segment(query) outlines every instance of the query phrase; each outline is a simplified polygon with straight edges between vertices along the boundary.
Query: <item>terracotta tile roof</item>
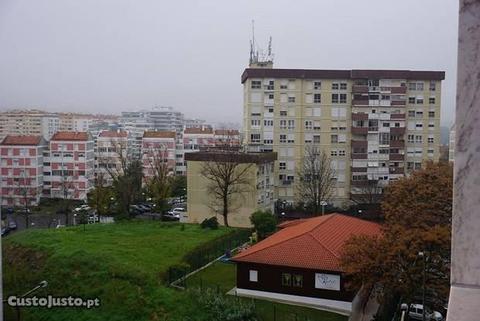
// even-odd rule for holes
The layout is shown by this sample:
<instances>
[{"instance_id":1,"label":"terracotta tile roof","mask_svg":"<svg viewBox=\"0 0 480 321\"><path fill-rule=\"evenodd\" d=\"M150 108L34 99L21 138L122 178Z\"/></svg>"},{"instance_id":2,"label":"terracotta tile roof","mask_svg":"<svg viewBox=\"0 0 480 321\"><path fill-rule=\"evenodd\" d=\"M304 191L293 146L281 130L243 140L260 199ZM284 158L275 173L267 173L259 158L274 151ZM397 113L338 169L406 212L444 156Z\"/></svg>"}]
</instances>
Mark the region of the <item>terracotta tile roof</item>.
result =
<instances>
[{"instance_id":1,"label":"terracotta tile roof","mask_svg":"<svg viewBox=\"0 0 480 321\"><path fill-rule=\"evenodd\" d=\"M231 260L238 262L246 262L275 265L342 272L339 262L342 247L349 238L354 235L370 235L372 236L381 234L381 227L379 224L336 213L307 219L282 229L276 233L264 240L243 251Z\"/></svg>"},{"instance_id":2,"label":"terracotta tile roof","mask_svg":"<svg viewBox=\"0 0 480 321\"><path fill-rule=\"evenodd\" d=\"M171 131L145 131L143 137L144 138L171 138L175 139L176 137L176 133Z\"/></svg>"},{"instance_id":3,"label":"terracotta tile roof","mask_svg":"<svg viewBox=\"0 0 480 321\"><path fill-rule=\"evenodd\" d=\"M238 130L228 129L218 129L214 131L214 134L217 135L236 136L240 135Z\"/></svg>"},{"instance_id":4,"label":"terracotta tile roof","mask_svg":"<svg viewBox=\"0 0 480 321\"><path fill-rule=\"evenodd\" d=\"M31 145L29 146L35 145L39 145L42 140L42 136L21 135L7 135L3 140L0 145Z\"/></svg>"},{"instance_id":5,"label":"terracotta tile roof","mask_svg":"<svg viewBox=\"0 0 480 321\"><path fill-rule=\"evenodd\" d=\"M190 128L185 128L184 133L185 134L213 134L213 129L209 127L204 128L196 127L192 127Z\"/></svg>"},{"instance_id":6,"label":"terracotta tile roof","mask_svg":"<svg viewBox=\"0 0 480 321\"><path fill-rule=\"evenodd\" d=\"M114 138L124 138L128 136L128 133L125 131L112 131L106 130L101 132L100 131L99 137Z\"/></svg>"},{"instance_id":7,"label":"terracotta tile roof","mask_svg":"<svg viewBox=\"0 0 480 321\"><path fill-rule=\"evenodd\" d=\"M75 132L63 131L59 131L52 136L51 141L87 141L89 140L89 136L87 132Z\"/></svg>"},{"instance_id":8,"label":"terracotta tile roof","mask_svg":"<svg viewBox=\"0 0 480 321\"><path fill-rule=\"evenodd\" d=\"M305 218L303 219L299 219L289 220L281 223L276 226L279 228L284 228L296 225L302 223L306 220L308 220Z\"/></svg>"}]
</instances>

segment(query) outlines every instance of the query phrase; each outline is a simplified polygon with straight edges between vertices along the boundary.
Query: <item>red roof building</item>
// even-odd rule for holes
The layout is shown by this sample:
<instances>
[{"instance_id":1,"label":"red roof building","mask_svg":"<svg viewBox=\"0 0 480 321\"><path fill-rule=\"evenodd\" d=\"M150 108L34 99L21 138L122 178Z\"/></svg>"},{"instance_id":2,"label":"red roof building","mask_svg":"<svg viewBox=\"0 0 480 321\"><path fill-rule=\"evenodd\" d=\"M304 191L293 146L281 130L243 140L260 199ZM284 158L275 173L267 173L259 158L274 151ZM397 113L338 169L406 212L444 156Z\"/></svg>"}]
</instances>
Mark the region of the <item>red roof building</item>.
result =
<instances>
[{"instance_id":1,"label":"red roof building","mask_svg":"<svg viewBox=\"0 0 480 321\"><path fill-rule=\"evenodd\" d=\"M340 214L335 213L327 215L282 223L278 232L236 255L232 260L237 263L237 293L249 295L262 296L290 301L312 301L314 305L332 310L349 313L355 293L345 290L345 279L340 262L342 247L349 238L355 235L381 236L381 228L379 224Z\"/></svg>"}]
</instances>

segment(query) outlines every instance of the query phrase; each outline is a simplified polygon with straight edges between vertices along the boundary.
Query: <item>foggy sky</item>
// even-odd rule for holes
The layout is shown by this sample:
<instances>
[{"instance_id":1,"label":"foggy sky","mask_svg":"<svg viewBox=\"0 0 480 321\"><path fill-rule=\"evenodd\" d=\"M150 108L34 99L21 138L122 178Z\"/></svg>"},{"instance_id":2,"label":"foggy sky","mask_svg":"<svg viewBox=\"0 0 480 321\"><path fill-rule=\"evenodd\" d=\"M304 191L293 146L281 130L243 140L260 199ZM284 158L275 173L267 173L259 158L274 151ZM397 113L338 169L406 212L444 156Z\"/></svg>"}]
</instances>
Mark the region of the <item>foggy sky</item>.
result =
<instances>
[{"instance_id":1,"label":"foggy sky","mask_svg":"<svg viewBox=\"0 0 480 321\"><path fill-rule=\"evenodd\" d=\"M223 1L99 0L0 0L0 109L23 108L40 108L52 111L73 111L116 114L128 110L148 109L155 105L172 106L191 117L198 117L213 121L241 122L243 97L240 76L248 62L251 19L255 19L256 37L261 46L266 47L269 34L273 37L274 68L358 69L413 69L446 71L446 79L443 84L442 125L449 125L454 118L458 16L458 1L454 0L320 0L310 1L262 0Z\"/></svg>"}]
</instances>

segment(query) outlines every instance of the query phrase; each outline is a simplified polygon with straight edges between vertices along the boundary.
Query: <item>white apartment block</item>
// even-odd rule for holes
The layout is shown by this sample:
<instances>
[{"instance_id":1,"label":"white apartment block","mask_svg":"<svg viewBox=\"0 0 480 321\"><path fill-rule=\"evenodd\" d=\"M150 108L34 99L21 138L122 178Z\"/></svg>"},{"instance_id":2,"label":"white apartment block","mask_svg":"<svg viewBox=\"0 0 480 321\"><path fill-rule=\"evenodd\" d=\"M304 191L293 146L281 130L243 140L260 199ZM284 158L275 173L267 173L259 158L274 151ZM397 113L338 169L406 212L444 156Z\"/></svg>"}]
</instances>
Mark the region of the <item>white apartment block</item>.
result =
<instances>
[{"instance_id":1,"label":"white apartment block","mask_svg":"<svg viewBox=\"0 0 480 321\"><path fill-rule=\"evenodd\" d=\"M95 178L102 181L102 183L108 186L112 184L114 176L122 173L123 165L127 163L128 157L129 139L127 131L114 131L104 130L99 133L95 143Z\"/></svg>"},{"instance_id":2,"label":"white apartment block","mask_svg":"<svg viewBox=\"0 0 480 321\"><path fill-rule=\"evenodd\" d=\"M352 193L363 193L364 187L369 180L375 180L383 185L421 167L425 160L439 160L440 130L441 83L445 72L396 70L326 70L274 69L268 64L266 68L247 68L242 75L242 83L244 87L244 116L243 120L244 140L250 151L273 151L278 153L278 159L275 164L277 199L293 202L297 201L295 184L306 146L310 145L326 153L331 157L331 165L335 172L336 187L333 202L335 206L348 206Z\"/></svg>"}]
</instances>

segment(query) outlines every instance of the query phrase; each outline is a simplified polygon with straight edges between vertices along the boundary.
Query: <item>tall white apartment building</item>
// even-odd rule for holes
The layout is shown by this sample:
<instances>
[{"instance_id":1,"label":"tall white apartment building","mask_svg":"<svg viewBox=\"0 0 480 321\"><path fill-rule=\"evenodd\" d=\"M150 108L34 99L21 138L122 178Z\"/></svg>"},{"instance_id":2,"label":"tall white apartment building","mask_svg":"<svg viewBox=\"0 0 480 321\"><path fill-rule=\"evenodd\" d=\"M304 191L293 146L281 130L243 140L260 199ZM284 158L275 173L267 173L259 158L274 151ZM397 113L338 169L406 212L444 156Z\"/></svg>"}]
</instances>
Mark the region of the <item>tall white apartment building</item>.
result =
<instances>
[{"instance_id":1,"label":"tall white apartment building","mask_svg":"<svg viewBox=\"0 0 480 321\"><path fill-rule=\"evenodd\" d=\"M374 180L381 186L406 174L410 171L420 168L425 160L439 160L440 132L441 83L445 76L445 72L437 71L384 70L330 70L274 69L271 63L258 68L247 68L240 78L244 88L244 115L243 120L244 142L251 151L273 151L278 153L278 159L275 163L275 182L277 193L276 198L289 202L295 202L298 171L302 163L306 146L312 146L327 153L331 160L331 165L335 172L335 192L332 203L337 206L348 206L352 194L365 194L365 187L369 181Z\"/></svg>"},{"instance_id":2,"label":"tall white apartment building","mask_svg":"<svg viewBox=\"0 0 480 321\"><path fill-rule=\"evenodd\" d=\"M116 131L105 130L100 132L95 142L95 179L101 179L103 184L107 185L111 185L113 181L112 175L116 175L123 172L122 162L126 162L128 159L129 137L127 132L118 130Z\"/></svg>"}]
</instances>

